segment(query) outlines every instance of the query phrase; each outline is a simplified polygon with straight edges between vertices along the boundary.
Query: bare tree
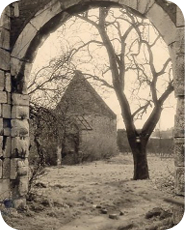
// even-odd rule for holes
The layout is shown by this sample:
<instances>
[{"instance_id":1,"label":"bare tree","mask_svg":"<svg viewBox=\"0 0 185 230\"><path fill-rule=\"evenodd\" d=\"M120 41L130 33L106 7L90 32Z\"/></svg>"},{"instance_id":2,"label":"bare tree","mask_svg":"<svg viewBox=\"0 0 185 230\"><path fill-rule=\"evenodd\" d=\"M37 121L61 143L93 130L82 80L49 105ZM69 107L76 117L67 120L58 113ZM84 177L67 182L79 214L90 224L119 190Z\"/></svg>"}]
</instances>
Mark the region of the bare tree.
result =
<instances>
[{"instance_id":1,"label":"bare tree","mask_svg":"<svg viewBox=\"0 0 185 230\"><path fill-rule=\"evenodd\" d=\"M28 93L30 96L31 101L33 106L36 105L43 105L48 108L50 108L55 107L55 106L60 99L64 91L67 84L70 80L72 76L74 69L71 62L70 61L70 53L65 53L60 56L60 58L54 59L51 60L48 64L49 65L44 66L37 71L32 73L29 79L28 89Z\"/></svg>"},{"instance_id":2,"label":"bare tree","mask_svg":"<svg viewBox=\"0 0 185 230\"><path fill-rule=\"evenodd\" d=\"M83 45L89 46L90 43L95 43L99 46L103 46L106 50L109 62L108 68L102 73L102 77L107 72L111 72L112 82L112 86L117 96L121 108L122 116L126 129L128 140L133 154L134 164L134 175L133 179L145 179L149 178L146 149L149 138L160 118L164 102L173 91L174 90L173 81L171 78L171 59L169 58L165 61L161 69L157 72L155 65L153 52L153 48L161 38L158 34L153 41L150 41L145 34L147 30L147 22L142 18L140 19L133 14L129 9L120 9L120 16L114 16L114 10L106 7L101 7L99 10L99 15L90 15L88 11L77 16L94 27L95 27L98 32L101 39L96 41L92 40ZM146 98L142 100L145 104L140 105L136 110L132 112L126 92L126 75L129 70L136 73L136 79L134 88L132 91L132 97L135 90L137 96L141 88L149 87L148 95L145 93ZM137 130L134 123L135 119L143 116L143 115L151 106L151 112L148 118L144 124L141 130ZM168 80L165 80L165 83L162 94L158 92L157 85L167 71L168 76ZM109 84L102 78L95 76L91 76L108 86ZM121 24L126 21L129 25L124 31ZM141 55L143 55L142 62L138 61ZM111 36L111 30L116 31L116 37L114 32ZM135 35L132 40L130 36L131 33ZM140 97L138 101L142 101Z\"/></svg>"}]
</instances>

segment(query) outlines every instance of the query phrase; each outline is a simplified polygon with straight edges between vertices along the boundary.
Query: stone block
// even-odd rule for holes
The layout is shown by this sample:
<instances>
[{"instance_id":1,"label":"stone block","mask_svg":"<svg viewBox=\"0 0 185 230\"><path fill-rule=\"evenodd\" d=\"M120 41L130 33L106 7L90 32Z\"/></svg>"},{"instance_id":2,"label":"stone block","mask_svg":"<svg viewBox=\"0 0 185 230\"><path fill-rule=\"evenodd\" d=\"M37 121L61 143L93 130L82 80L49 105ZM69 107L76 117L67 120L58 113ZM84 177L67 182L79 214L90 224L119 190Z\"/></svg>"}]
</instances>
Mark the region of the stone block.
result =
<instances>
[{"instance_id":1,"label":"stone block","mask_svg":"<svg viewBox=\"0 0 185 230\"><path fill-rule=\"evenodd\" d=\"M175 76L174 80L175 84L175 95L176 97L181 96L185 95L184 94L184 55L179 55L181 56L177 56L175 62L175 67L174 65L175 70L174 73L175 71Z\"/></svg>"},{"instance_id":2,"label":"stone block","mask_svg":"<svg viewBox=\"0 0 185 230\"><path fill-rule=\"evenodd\" d=\"M55 5L53 3L52 11L49 9L47 5L42 9L42 12L38 12L36 13L34 18L31 18L33 19L29 22L38 30L40 30L45 23L52 19L53 16L61 12L61 2L56 2ZM68 5L69 3L70 5L69 0L68 0L67 3ZM71 4L74 4L74 0L73 3ZM65 11L64 14L65 16ZM62 4L63 6L63 3Z\"/></svg>"},{"instance_id":3,"label":"stone block","mask_svg":"<svg viewBox=\"0 0 185 230\"><path fill-rule=\"evenodd\" d=\"M4 71L0 70L0 91L3 91L5 87L5 80Z\"/></svg>"},{"instance_id":4,"label":"stone block","mask_svg":"<svg viewBox=\"0 0 185 230\"><path fill-rule=\"evenodd\" d=\"M12 89L10 88L12 87L11 82L11 74L10 73L6 73L5 78L5 89L7 92L11 92Z\"/></svg>"},{"instance_id":5,"label":"stone block","mask_svg":"<svg viewBox=\"0 0 185 230\"><path fill-rule=\"evenodd\" d=\"M17 158L12 158L10 161L10 167L11 165L10 172L10 179L14 180L15 179L17 178L18 172L18 161L21 159Z\"/></svg>"},{"instance_id":6,"label":"stone block","mask_svg":"<svg viewBox=\"0 0 185 230\"><path fill-rule=\"evenodd\" d=\"M177 5L176 19L176 25L179 26L184 26L184 18L183 13L179 7Z\"/></svg>"},{"instance_id":7,"label":"stone block","mask_svg":"<svg viewBox=\"0 0 185 230\"><path fill-rule=\"evenodd\" d=\"M12 96L12 101L13 105L28 106L29 106L29 95L26 95L13 93Z\"/></svg>"},{"instance_id":8,"label":"stone block","mask_svg":"<svg viewBox=\"0 0 185 230\"><path fill-rule=\"evenodd\" d=\"M2 107L2 114L3 118L11 118L11 106L7 104L3 104Z\"/></svg>"},{"instance_id":9,"label":"stone block","mask_svg":"<svg viewBox=\"0 0 185 230\"><path fill-rule=\"evenodd\" d=\"M16 57L20 60L23 59L28 48L29 47L32 40L34 38L38 31L37 30L31 23L27 23L23 30L20 34L16 42L16 45L12 52L12 56L15 57Z\"/></svg>"},{"instance_id":10,"label":"stone block","mask_svg":"<svg viewBox=\"0 0 185 230\"><path fill-rule=\"evenodd\" d=\"M6 71L10 70L10 52L2 49L0 47L0 58L1 56L0 69L2 70L6 70Z\"/></svg>"},{"instance_id":11,"label":"stone block","mask_svg":"<svg viewBox=\"0 0 185 230\"><path fill-rule=\"evenodd\" d=\"M26 196L28 191L28 176L23 176L25 177L20 177L19 186L18 187L18 191L21 197L22 196Z\"/></svg>"},{"instance_id":12,"label":"stone block","mask_svg":"<svg viewBox=\"0 0 185 230\"><path fill-rule=\"evenodd\" d=\"M11 138L9 137L5 137L4 135L5 142L4 146L3 155L5 158L9 158L11 155Z\"/></svg>"},{"instance_id":13,"label":"stone block","mask_svg":"<svg viewBox=\"0 0 185 230\"><path fill-rule=\"evenodd\" d=\"M4 136L6 137L10 137L11 135L11 128L7 127L5 128L4 129Z\"/></svg>"},{"instance_id":14,"label":"stone block","mask_svg":"<svg viewBox=\"0 0 185 230\"><path fill-rule=\"evenodd\" d=\"M13 106L12 109L12 118L25 119L29 119L29 107L27 106Z\"/></svg>"},{"instance_id":15,"label":"stone block","mask_svg":"<svg viewBox=\"0 0 185 230\"><path fill-rule=\"evenodd\" d=\"M137 1L137 9L135 10L138 10L141 14L145 14L149 9L155 2L155 0L149 0L145 1L139 0L141 1Z\"/></svg>"},{"instance_id":16,"label":"stone block","mask_svg":"<svg viewBox=\"0 0 185 230\"><path fill-rule=\"evenodd\" d=\"M7 103L7 93L3 91L0 91L0 102L1 104L6 103Z\"/></svg>"},{"instance_id":17,"label":"stone block","mask_svg":"<svg viewBox=\"0 0 185 230\"><path fill-rule=\"evenodd\" d=\"M163 36L163 38L167 45L169 45L175 41L176 41L176 27L175 25L169 16L164 10L163 8L156 3L152 5L148 11L147 10L146 16L154 26L158 29L159 33ZM157 14L157 18L156 16Z\"/></svg>"},{"instance_id":18,"label":"stone block","mask_svg":"<svg viewBox=\"0 0 185 230\"><path fill-rule=\"evenodd\" d=\"M11 134L12 137L25 137L29 135L29 125L28 120L12 119L11 122L12 127Z\"/></svg>"},{"instance_id":19,"label":"stone block","mask_svg":"<svg viewBox=\"0 0 185 230\"><path fill-rule=\"evenodd\" d=\"M10 184L10 180L8 179L0 179L0 186L1 200L3 200L11 197L12 192L11 191Z\"/></svg>"},{"instance_id":20,"label":"stone block","mask_svg":"<svg viewBox=\"0 0 185 230\"><path fill-rule=\"evenodd\" d=\"M128 0L118 0L118 2L127 6L135 10L137 10L137 8L139 5L138 1L136 0L130 0L132 1Z\"/></svg>"},{"instance_id":21,"label":"stone block","mask_svg":"<svg viewBox=\"0 0 185 230\"><path fill-rule=\"evenodd\" d=\"M9 30L11 29L10 24L10 19L8 7L2 12L0 20L0 27L2 27L8 30Z\"/></svg>"},{"instance_id":22,"label":"stone block","mask_svg":"<svg viewBox=\"0 0 185 230\"><path fill-rule=\"evenodd\" d=\"M11 75L13 76L17 76L17 73L20 71L21 67L24 63L25 62L18 60L20 59L14 58L17 56L13 56L13 54L11 54L12 56L11 57Z\"/></svg>"},{"instance_id":23,"label":"stone block","mask_svg":"<svg viewBox=\"0 0 185 230\"><path fill-rule=\"evenodd\" d=\"M13 10L14 17L19 17L20 14L19 9L19 3L18 2L14 2L13 4L12 2Z\"/></svg>"},{"instance_id":24,"label":"stone block","mask_svg":"<svg viewBox=\"0 0 185 230\"><path fill-rule=\"evenodd\" d=\"M10 159L9 158L5 158L3 161L3 178L5 179L9 179L10 177Z\"/></svg>"},{"instance_id":25,"label":"stone block","mask_svg":"<svg viewBox=\"0 0 185 230\"><path fill-rule=\"evenodd\" d=\"M181 115L179 116L183 115L185 104L184 105L185 101L184 97L179 97L177 100L177 105L176 109L177 111L177 115Z\"/></svg>"},{"instance_id":26,"label":"stone block","mask_svg":"<svg viewBox=\"0 0 185 230\"><path fill-rule=\"evenodd\" d=\"M1 159L0 161L0 179L2 179L3 175L3 163ZM0 193L1 195L1 191Z\"/></svg>"},{"instance_id":27,"label":"stone block","mask_svg":"<svg viewBox=\"0 0 185 230\"><path fill-rule=\"evenodd\" d=\"M24 159L26 160L20 160L18 161L18 165L17 172L19 177L23 177L24 175L24 177L28 175L28 167L29 163L28 165L28 159Z\"/></svg>"},{"instance_id":28,"label":"stone block","mask_svg":"<svg viewBox=\"0 0 185 230\"><path fill-rule=\"evenodd\" d=\"M184 137L185 124L184 117L184 106L185 100L182 96L182 98L178 98L177 103L176 111L175 120L175 125L174 136L178 138Z\"/></svg>"},{"instance_id":29,"label":"stone block","mask_svg":"<svg viewBox=\"0 0 185 230\"><path fill-rule=\"evenodd\" d=\"M176 56L177 55L182 54L182 56L185 52L185 30L183 26L183 28L181 27L182 28L177 28L176 31L176 40L174 44L172 44L174 47Z\"/></svg>"},{"instance_id":30,"label":"stone block","mask_svg":"<svg viewBox=\"0 0 185 230\"><path fill-rule=\"evenodd\" d=\"M176 168L176 193L177 195L181 195L184 196L184 177L185 179L184 174L184 167L180 167Z\"/></svg>"},{"instance_id":31,"label":"stone block","mask_svg":"<svg viewBox=\"0 0 185 230\"><path fill-rule=\"evenodd\" d=\"M174 150L175 158L175 166L178 167L184 167L184 156L185 150L184 139L182 138L175 138L175 142L174 140L175 144Z\"/></svg>"},{"instance_id":32,"label":"stone block","mask_svg":"<svg viewBox=\"0 0 185 230\"><path fill-rule=\"evenodd\" d=\"M6 6L4 10L6 15L10 18L11 16L11 8L10 10L11 6L9 4L7 7Z\"/></svg>"},{"instance_id":33,"label":"stone block","mask_svg":"<svg viewBox=\"0 0 185 230\"><path fill-rule=\"evenodd\" d=\"M2 107L1 109L2 105L0 103L0 119L2 116Z\"/></svg>"},{"instance_id":34,"label":"stone block","mask_svg":"<svg viewBox=\"0 0 185 230\"><path fill-rule=\"evenodd\" d=\"M11 97L11 93L7 92L7 104L13 105L12 104Z\"/></svg>"},{"instance_id":35,"label":"stone block","mask_svg":"<svg viewBox=\"0 0 185 230\"><path fill-rule=\"evenodd\" d=\"M0 27L0 48L7 50L10 50L10 31L9 31L6 29L2 27Z\"/></svg>"},{"instance_id":36,"label":"stone block","mask_svg":"<svg viewBox=\"0 0 185 230\"><path fill-rule=\"evenodd\" d=\"M22 158L28 157L29 153L29 146L30 142L29 137L19 138L21 137L14 137L16 138L12 138L12 156L15 157L24 157Z\"/></svg>"}]
</instances>

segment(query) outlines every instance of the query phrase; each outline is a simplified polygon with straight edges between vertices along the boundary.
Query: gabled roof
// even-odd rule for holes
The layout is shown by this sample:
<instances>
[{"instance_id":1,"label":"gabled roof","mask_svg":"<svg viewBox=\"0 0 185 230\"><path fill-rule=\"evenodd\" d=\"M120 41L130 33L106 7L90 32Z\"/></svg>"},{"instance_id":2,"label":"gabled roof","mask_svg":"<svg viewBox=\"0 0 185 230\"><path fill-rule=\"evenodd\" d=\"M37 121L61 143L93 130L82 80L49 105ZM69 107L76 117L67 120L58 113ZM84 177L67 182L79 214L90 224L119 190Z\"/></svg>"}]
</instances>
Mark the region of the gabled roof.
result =
<instances>
[{"instance_id":1,"label":"gabled roof","mask_svg":"<svg viewBox=\"0 0 185 230\"><path fill-rule=\"evenodd\" d=\"M75 74L73 78L70 82L62 98L57 107L60 107L64 102L68 94L73 90L75 85L79 84L86 88L87 92L91 93L91 94L101 109L102 110L105 112L103 113L109 116L114 119L116 119L116 115L108 106L101 97L87 80L81 72L82 71L75 71ZM78 90L80 90L79 88Z\"/></svg>"}]
</instances>

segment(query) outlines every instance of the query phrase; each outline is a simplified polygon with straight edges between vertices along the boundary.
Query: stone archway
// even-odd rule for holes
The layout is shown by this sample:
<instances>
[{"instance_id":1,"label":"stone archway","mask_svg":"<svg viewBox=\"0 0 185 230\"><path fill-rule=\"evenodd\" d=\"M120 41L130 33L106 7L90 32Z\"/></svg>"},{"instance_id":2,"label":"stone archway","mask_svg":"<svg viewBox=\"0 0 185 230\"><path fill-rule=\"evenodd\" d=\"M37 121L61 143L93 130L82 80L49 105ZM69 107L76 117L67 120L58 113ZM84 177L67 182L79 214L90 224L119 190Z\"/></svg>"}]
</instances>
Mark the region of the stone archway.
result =
<instances>
[{"instance_id":1,"label":"stone archway","mask_svg":"<svg viewBox=\"0 0 185 230\"><path fill-rule=\"evenodd\" d=\"M183 114L184 94L183 82L184 76L184 58L184 20L180 9L175 5L169 9L168 3L160 0L98 0L76 0L72 1L66 0L27 0L27 4L23 0L12 4L6 8L1 18L0 51L0 56L1 60L0 67L0 164L0 186L4 199L8 196L13 197L16 206L25 201L25 196L27 192L28 175L27 175L29 147L29 99L26 89L27 85L26 80L26 75L29 74L29 68L39 46L44 41L51 31L55 30L59 26L75 12L83 11L87 9L91 6L105 6L109 5L130 7L135 13L143 15L149 19L157 29L166 43L168 45L173 63L175 83L175 94L178 100L175 124L175 149L176 181L176 189L178 194L184 195L184 186L182 178L184 178L184 160L183 156L184 132ZM3 39L6 35L6 41ZM28 14L32 9L32 13Z\"/></svg>"}]
</instances>

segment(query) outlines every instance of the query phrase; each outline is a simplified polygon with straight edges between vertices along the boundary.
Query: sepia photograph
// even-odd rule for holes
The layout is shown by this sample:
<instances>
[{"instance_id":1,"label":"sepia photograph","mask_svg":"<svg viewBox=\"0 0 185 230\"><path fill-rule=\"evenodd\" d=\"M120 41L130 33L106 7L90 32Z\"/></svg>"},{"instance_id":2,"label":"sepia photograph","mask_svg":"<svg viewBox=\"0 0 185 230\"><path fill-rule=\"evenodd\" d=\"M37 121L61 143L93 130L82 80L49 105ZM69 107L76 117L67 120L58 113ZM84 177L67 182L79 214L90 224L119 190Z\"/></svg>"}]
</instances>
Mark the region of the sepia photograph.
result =
<instances>
[{"instance_id":1,"label":"sepia photograph","mask_svg":"<svg viewBox=\"0 0 185 230\"><path fill-rule=\"evenodd\" d=\"M0 213L5 223L13 229L24 230L167 230L177 226L182 220L184 213L184 64L184 16L182 11L175 3L165 0L19 0L7 5L0 16Z\"/></svg>"}]
</instances>

